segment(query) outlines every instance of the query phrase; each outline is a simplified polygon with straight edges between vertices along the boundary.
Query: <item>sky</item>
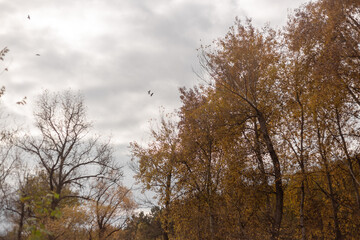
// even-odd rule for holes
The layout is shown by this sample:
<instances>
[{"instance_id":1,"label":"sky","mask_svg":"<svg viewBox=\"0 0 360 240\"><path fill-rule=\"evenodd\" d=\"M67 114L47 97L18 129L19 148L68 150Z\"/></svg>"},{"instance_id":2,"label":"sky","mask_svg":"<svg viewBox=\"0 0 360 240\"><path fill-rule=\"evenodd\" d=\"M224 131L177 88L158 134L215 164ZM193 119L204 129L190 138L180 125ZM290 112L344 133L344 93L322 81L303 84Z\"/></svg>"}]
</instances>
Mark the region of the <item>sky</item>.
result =
<instances>
[{"instance_id":1,"label":"sky","mask_svg":"<svg viewBox=\"0 0 360 240\"><path fill-rule=\"evenodd\" d=\"M288 14L294 9L308 1L301 0L76 0L0 0L0 49L7 47L11 50L0 64L0 85L6 86L6 93L1 99L1 105L21 126L32 126L32 114L36 97L45 90L53 91L72 90L79 91L84 97L89 119L93 122L94 132L111 137L116 149L116 155L121 163L125 165L130 161L129 142L136 141L147 144L149 136L150 121L159 117L160 108L170 113L181 106L178 89L184 86L189 88L202 82L194 72L201 73L196 49L224 36L237 17L243 20L247 17L252 18L254 26L261 27L268 23L271 27L278 28L285 26ZM132 173L125 167L126 183L131 184ZM26 96L27 105L17 105L16 102L21 100ZM154 93L152 97L148 95L148 90Z\"/></svg>"}]
</instances>

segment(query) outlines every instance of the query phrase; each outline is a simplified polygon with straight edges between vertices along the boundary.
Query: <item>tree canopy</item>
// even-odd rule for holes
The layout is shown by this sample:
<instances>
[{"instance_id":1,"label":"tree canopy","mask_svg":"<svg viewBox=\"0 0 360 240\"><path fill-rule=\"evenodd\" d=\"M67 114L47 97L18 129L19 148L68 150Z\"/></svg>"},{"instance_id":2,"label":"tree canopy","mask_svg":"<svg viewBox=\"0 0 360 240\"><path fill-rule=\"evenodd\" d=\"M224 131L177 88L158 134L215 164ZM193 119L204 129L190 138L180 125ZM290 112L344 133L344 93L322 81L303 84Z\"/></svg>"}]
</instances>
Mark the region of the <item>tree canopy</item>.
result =
<instances>
[{"instance_id":1,"label":"tree canopy","mask_svg":"<svg viewBox=\"0 0 360 240\"><path fill-rule=\"evenodd\" d=\"M4 239L135 239L163 240L278 239L360 239L360 121L360 2L356 0L317 0L303 5L291 14L286 27L278 32L269 26L258 29L248 20L237 19L226 35L199 49L199 59L204 71L204 82L190 88L179 88L181 107L173 113L161 115L157 125L150 129L150 140L144 144L134 141L130 143L132 161L137 166L135 177L144 191L150 190L155 193L156 205L147 213L134 211L137 205L130 189L121 184L122 170L114 158L111 142L91 133L92 125L87 119L84 101L81 95L69 91L60 93L44 92L39 98L33 115L38 133L18 135L4 131L0 146L0 179L2 212L11 226ZM6 47L0 53L0 61L8 51ZM29 168L25 161L34 163Z\"/></svg>"}]
</instances>

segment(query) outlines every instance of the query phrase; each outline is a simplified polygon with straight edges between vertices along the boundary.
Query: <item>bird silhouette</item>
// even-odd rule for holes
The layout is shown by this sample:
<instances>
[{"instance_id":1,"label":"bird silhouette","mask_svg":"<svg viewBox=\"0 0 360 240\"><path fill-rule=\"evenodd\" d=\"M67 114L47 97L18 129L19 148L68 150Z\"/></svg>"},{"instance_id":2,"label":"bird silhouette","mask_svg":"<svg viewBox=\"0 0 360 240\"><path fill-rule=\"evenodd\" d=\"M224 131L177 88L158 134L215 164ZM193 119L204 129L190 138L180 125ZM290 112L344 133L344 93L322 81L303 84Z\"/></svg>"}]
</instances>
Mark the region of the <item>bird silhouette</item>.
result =
<instances>
[{"instance_id":1,"label":"bird silhouette","mask_svg":"<svg viewBox=\"0 0 360 240\"><path fill-rule=\"evenodd\" d=\"M27 18L30 20L30 16L29 14Z\"/></svg>"},{"instance_id":2,"label":"bird silhouette","mask_svg":"<svg viewBox=\"0 0 360 240\"><path fill-rule=\"evenodd\" d=\"M8 68L3 69L6 71L8 71Z\"/></svg>"},{"instance_id":3,"label":"bird silhouette","mask_svg":"<svg viewBox=\"0 0 360 240\"><path fill-rule=\"evenodd\" d=\"M36 54L36 56L40 56L40 54Z\"/></svg>"},{"instance_id":4,"label":"bird silhouette","mask_svg":"<svg viewBox=\"0 0 360 240\"><path fill-rule=\"evenodd\" d=\"M152 93L150 92L152 91L148 90L148 94Z\"/></svg>"},{"instance_id":5,"label":"bird silhouette","mask_svg":"<svg viewBox=\"0 0 360 240\"><path fill-rule=\"evenodd\" d=\"M154 93L151 93L150 96L152 97Z\"/></svg>"},{"instance_id":6,"label":"bird silhouette","mask_svg":"<svg viewBox=\"0 0 360 240\"><path fill-rule=\"evenodd\" d=\"M20 101L16 102L16 104L21 105L25 105L26 103L27 96L26 98L26 96Z\"/></svg>"}]
</instances>

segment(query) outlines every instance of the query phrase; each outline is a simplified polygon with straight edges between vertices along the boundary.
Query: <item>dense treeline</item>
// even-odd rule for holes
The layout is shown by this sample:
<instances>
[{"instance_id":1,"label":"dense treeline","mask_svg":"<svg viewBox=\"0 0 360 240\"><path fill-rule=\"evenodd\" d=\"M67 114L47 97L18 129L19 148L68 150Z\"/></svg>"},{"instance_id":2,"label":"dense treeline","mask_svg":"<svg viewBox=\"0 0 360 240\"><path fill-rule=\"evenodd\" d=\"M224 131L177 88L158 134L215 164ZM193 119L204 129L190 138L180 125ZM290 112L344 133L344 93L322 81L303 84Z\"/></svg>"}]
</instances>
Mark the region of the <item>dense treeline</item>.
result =
<instances>
[{"instance_id":1,"label":"dense treeline","mask_svg":"<svg viewBox=\"0 0 360 240\"><path fill-rule=\"evenodd\" d=\"M122 171L113 158L111 144L90 134L91 124L86 118L85 106L81 97L70 92L55 94L45 92L38 100L34 116L37 132L23 135L19 132L7 130L1 132L0 163L1 211L9 229L2 239L125 239L129 240L214 239L360 239L360 114L360 2L356 0L320 0L302 6L289 17L288 26L279 32L267 27L256 29L249 20L242 22L238 18L228 33L209 46L200 46L199 56L204 72L204 82L190 89L180 88L181 107L173 114L162 115L158 124L151 129L151 141L146 145L134 142L130 144L133 161L138 165L136 177L143 187L156 193L158 205L147 214L133 214L136 206L130 190L121 184ZM5 48L0 53L1 61L9 49Z\"/></svg>"},{"instance_id":2,"label":"dense treeline","mask_svg":"<svg viewBox=\"0 0 360 240\"><path fill-rule=\"evenodd\" d=\"M147 188L157 192L161 209L162 227L164 231L162 239L359 239L360 215L360 198L359 194L360 174L359 128L360 88L360 1L348 0L340 1L323 0L302 6L290 17L287 27L280 33L269 28L257 29L247 20L244 24L238 19L225 37L215 41L213 45L200 47L200 60L206 72L206 83L189 89L180 89L182 104L176 117L163 116L158 127L152 131L153 140L146 147L133 142L131 146L134 160L139 160L138 179Z\"/></svg>"}]
</instances>

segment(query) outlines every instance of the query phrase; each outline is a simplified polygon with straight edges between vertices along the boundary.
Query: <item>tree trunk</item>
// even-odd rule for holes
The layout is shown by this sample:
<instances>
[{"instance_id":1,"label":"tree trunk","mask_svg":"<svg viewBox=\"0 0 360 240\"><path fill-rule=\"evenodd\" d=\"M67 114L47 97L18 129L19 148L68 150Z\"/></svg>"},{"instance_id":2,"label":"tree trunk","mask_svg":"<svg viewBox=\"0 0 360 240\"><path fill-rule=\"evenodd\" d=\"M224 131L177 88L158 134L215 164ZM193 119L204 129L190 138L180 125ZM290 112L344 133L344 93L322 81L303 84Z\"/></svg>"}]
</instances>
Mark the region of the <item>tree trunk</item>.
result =
<instances>
[{"instance_id":1,"label":"tree trunk","mask_svg":"<svg viewBox=\"0 0 360 240\"><path fill-rule=\"evenodd\" d=\"M333 212L334 226L335 240L341 240L342 238L341 229L340 231L338 216L338 204L334 196L334 192L332 184L331 176L328 170L328 168L326 165L326 176L327 178L330 195Z\"/></svg>"},{"instance_id":2,"label":"tree trunk","mask_svg":"<svg viewBox=\"0 0 360 240\"><path fill-rule=\"evenodd\" d=\"M21 201L20 204L21 204L20 207L21 207L20 212L20 218L18 228L17 236L17 240L21 240L22 238L23 227L24 223L25 213L25 203Z\"/></svg>"},{"instance_id":3,"label":"tree trunk","mask_svg":"<svg viewBox=\"0 0 360 240\"><path fill-rule=\"evenodd\" d=\"M358 207L360 210L360 196L358 188L358 183L354 173L353 166L350 154L349 153L345 138L344 137L341 126L340 119L340 115L338 111L338 109L336 109L336 117L338 130L341 140L343 147L344 152L346 157L349 174L352 180L352 182L354 189L356 201Z\"/></svg>"},{"instance_id":4,"label":"tree trunk","mask_svg":"<svg viewBox=\"0 0 360 240\"><path fill-rule=\"evenodd\" d=\"M168 234L170 229L169 228L169 221L170 207L171 189L172 172L171 169L167 176L166 184L165 203L165 212L164 217L165 215L164 224L163 240L167 240L169 239Z\"/></svg>"},{"instance_id":5,"label":"tree trunk","mask_svg":"<svg viewBox=\"0 0 360 240\"><path fill-rule=\"evenodd\" d=\"M304 109L302 103L301 103L299 94L297 93L296 95L297 101L299 105L301 110L300 135L300 160L299 164L301 169L302 177L301 186L300 191L301 189L300 210L300 225L302 237L302 240L306 240L307 238L306 234L305 219L304 207L305 205L305 191L306 171L305 167L304 150L304 123L305 125Z\"/></svg>"},{"instance_id":6,"label":"tree trunk","mask_svg":"<svg viewBox=\"0 0 360 240\"><path fill-rule=\"evenodd\" d=\"M267 216L265 217L271 217L271 206L269 194L270 194L269 187L268 177L266 172L265 169L263 159L261 152L260 138L257 124L255 119L254 123L255 141L255 148L254 148L256 156L258 162L258 166L260 171L262 175L262 185L266 192L266 212Z\"/></svg>"},{"instance_id":7,"label":"tree trunk","mask_svg":"<svg viewBox=\"0 0 360 240\"><path fill-rule=\"evenodd\" d=\"M304 213L305 194L305 183L304 185L305 180L303 179L301 183L301 191L300 208L300 225L302 237L302 240L306 240L307 239L306 234L305 222Z\"/></svg>"},{"instance_id":8,"label":"tree trunk","mask_svg":"<svg viewBox=\"0 0 360 240\"><path fill-rule=\"evenodd\" d=\"M272 228L272 239L278 239L279 237L282 218L283 212L283 201L284 195L282 183L282 179L280 163L268 131L265 118L261 112L257 110L257 117L260 125L260 129L262 133L265 142L273 164L275 178L276 200L274 218L274 222Z\"/></svg>"},{"instance_id":9,"label":"tree trunk","mask_svg":"<svg viewBox=\"0 0 360 240\"><path fill-rule=\"evenodd\" d=\"M332 182L331 175L329 169L328 160L326 154L326 150L325 150L322 142L321 141L321 136L319 126L317 126L317 134L318 140L317 138L318 143L319 151L321 157L325 168L328 187L329 192L328 197L330 198L332 207L333 213L334 228L335 240L341 240L342 238L341 229L340 231L338 216L338 205L337 201L335 198L335 196Z\"/></svg>"}]
</instances>

